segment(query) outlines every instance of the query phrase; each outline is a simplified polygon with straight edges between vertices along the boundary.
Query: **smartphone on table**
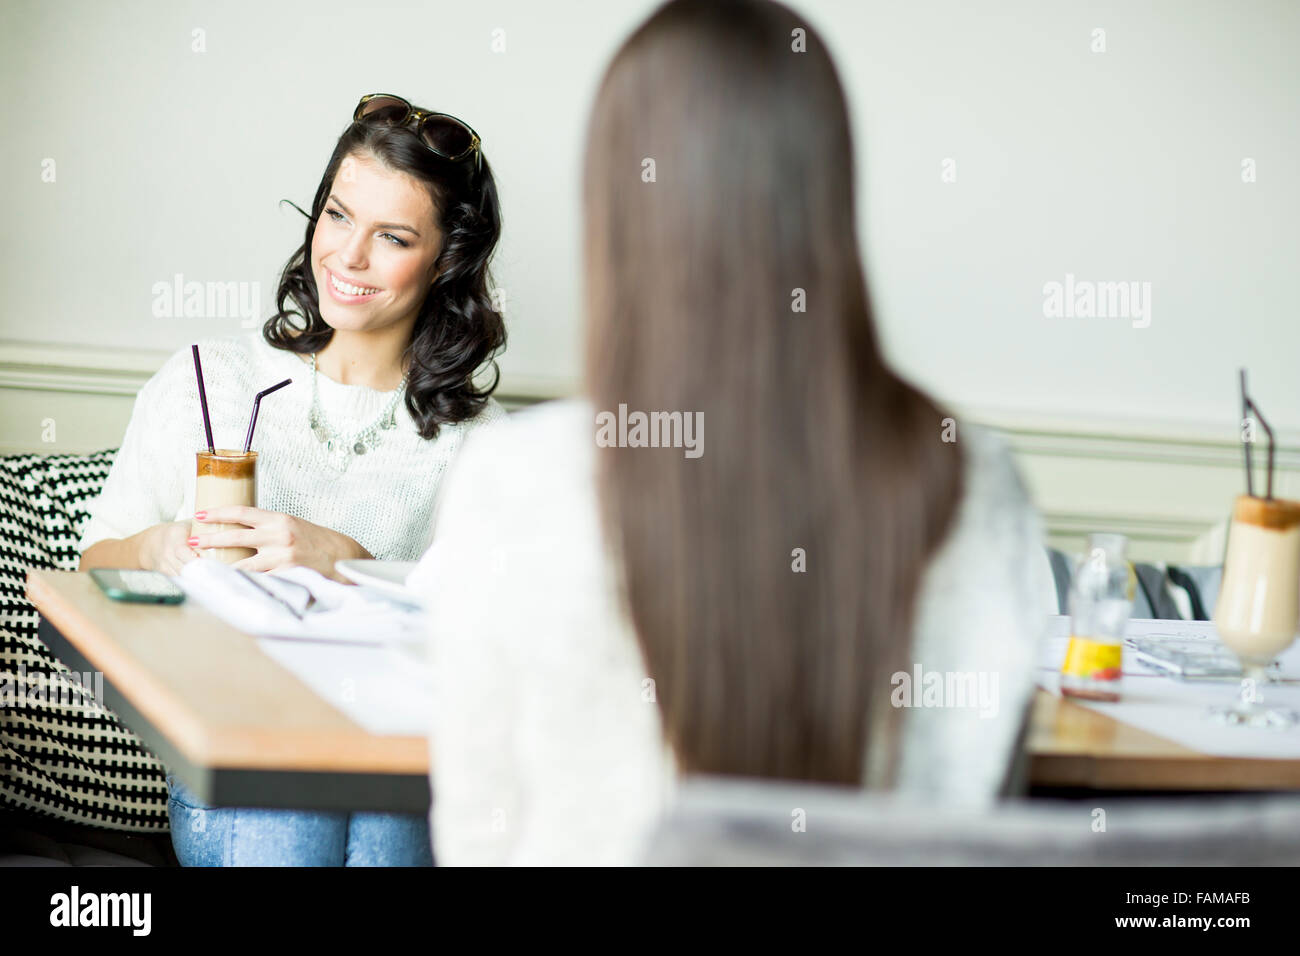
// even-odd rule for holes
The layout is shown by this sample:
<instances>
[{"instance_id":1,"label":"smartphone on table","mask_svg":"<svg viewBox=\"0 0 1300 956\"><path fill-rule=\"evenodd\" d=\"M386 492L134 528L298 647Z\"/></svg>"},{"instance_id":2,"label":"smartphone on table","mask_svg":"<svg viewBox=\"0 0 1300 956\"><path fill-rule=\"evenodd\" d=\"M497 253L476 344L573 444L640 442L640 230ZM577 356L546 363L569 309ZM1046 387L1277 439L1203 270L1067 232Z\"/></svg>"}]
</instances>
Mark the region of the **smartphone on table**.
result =
<instances>
[{"instance_id":1,"label":"smartphone on table","mask_svg":"<svg viewBox=\"0 0 1300 956\"><path fill-rule=\"evenodd\" d=\"M133 569L92 569L89 574L109 598L119 601L142 603L177 604L184 600L184 594L163 572Z\"/></svg>"}]
</instances>

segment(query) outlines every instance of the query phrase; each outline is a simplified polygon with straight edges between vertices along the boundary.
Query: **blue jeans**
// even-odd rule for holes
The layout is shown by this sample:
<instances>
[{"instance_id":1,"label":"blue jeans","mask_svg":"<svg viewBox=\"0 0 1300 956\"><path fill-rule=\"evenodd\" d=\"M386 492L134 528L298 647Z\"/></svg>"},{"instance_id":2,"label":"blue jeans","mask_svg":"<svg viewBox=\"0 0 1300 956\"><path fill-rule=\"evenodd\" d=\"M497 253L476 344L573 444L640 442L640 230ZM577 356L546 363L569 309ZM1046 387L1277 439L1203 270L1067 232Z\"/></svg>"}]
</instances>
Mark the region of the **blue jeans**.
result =
<instances>
[{"instance_id":1,"label":"blue jeans","mask_svg":"<svg viewBox=\"0 0 1300 956\"><path fill-rule=\"evenodd\" d=\"M182 866L433 866L431 839L426 815L371 812L330 812L236 808L215 808L201 803L181 781L169 773L165 776L169 791L168 810L174 851Z\"/></svg>"}]
</instances>

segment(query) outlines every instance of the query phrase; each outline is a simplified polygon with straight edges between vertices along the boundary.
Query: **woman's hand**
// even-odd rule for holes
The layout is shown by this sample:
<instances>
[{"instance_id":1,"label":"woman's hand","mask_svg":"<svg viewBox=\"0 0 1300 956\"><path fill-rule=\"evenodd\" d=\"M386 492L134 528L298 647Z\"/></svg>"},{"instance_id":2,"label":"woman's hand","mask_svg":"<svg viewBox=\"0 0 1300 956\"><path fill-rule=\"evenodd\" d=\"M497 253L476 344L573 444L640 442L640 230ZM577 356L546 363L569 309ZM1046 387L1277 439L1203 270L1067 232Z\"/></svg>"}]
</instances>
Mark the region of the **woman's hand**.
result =
<instances>
[{"instance_id":1,"label":"woman's hand","mask_svg":"<svg viewBox=\"0 0 1300 956\"><path fill-rule=\"evenodd\" d=\"M335 531L289 515L245 506L223 506L196 513L194 518L202 524L244 524L248 530L222 531L199 535L189 539L189 545L199 550L217 547L255 548L258 554L234 563L233 568L251 571L265 571L294 566L308 567L331 579L347 582L334 571L337 560L373 557L353 539Z\"/></svg>"},{"instance_id":2,"label":"woman's hand","mask_svg":"<svg viewBox=\"0 0 1300 956\"><path fill-rule=\"evenodd\" d=\"M176 575L180 573L182 566L198 557L197 553L187 544L191 522L179 521L152 526L138 535L139 562L142 569L160 571L168 575Z\"/></svg>"}]
</instances>

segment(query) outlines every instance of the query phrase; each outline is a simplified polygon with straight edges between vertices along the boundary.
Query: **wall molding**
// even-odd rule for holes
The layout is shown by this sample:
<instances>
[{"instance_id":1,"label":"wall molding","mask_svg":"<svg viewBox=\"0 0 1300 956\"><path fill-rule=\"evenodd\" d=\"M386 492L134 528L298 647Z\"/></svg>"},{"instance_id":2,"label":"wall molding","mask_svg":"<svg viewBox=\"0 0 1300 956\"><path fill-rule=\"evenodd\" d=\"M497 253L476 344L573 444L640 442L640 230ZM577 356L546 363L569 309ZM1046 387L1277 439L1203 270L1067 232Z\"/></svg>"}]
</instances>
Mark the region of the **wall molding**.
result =
<instances>
[{"instance_id":1,"label":"wall molding","mask_svg":"<svg viewBox=\"0 0 1300 956\"><path fill-rule=\"evenodd\" d=\"M1047 528L1049 543L1070 551L1081 549L1087 532L1105 530L1128 534L1133 543L1132 554L1145 560L1186 560L1189 555L1214 554L1222 539L1213 529L1224 521L1235 495L1244 492L1243 455L1235 421L1205 422L1120 420L1044 414L1040 412L956 405L961 420L988 426L1002 435L1013 452ZM111 447L120 440L137 391L171 353L164 349L102 348L0 340L0 454L82 452ZM578 393L577 383L564 379L504 374L495 396L508 410ZM1277 433L1275 494L1300 499L1300 433L1293 430ZM49 443L40 426L50 420L58 422L58 442ZM1262 481L1264 446L1261 439L1255 461Z\"/></svg>"},{"instance_id":2,"label":"wall molding","mask_svg":"<svg viewBox=\"0 0 1300 956\"><path fill-rule=\"evenodd\" d=\"M20 389L82 393L100 395L135 395L143 384L163 364L169 352L140 349L97 349L80 346L62 346L0 341L0 389Z\"/></svg>"},{"instance_id":3,"label":"wall molding","mask_svg":"<svg viewBox=\"0 0 1300 956\"><path fill-rule=\"evenodd\" d=\"M1144 560L1219 563L1224 537L1223 528L1236 496L1246 491L1244 453L1236 420L1208 422L1087 419L999 409L959 408L964 418L995 428L1012 448L1045 523L1050 543L1067 551L1081 551L1089 531L1117 531L1130 537L1133 554ZM1293 430L1276 431L1274 495L1300 499L1300 434ZM1267 444L1262 433L1252 451L1258 493L1264 480Z\"/></svg>"},{"instance_id":4,"label":"wall molding","mask_svg":"<svg viewBox=\"0 0 1300 956\"><path fill-rule=\"evenodd\" d=\"M132 398L173 352L168 350L133 348L96 348L81 346L5 341L0 340L0 389L17 389L82 393L98 395L128 395ZM563 379L503 373L495 398L510 407L565 397L576 393L576 384Z\"/></svg>"},{"instance_id":5,"label":"wall molding","mask_svg":"<svg viewBox=\"0 0 1300 956\"><path fill-rule=\"evenodd\" d=\"M1220 422L1174 421L1047 416L1040 413L975 407L962 408L964 418L999 430L1018 451L1033 454L1165 464L1202 465L1244 470L1243 451L1237 422L1229 417ZM1276 429L1275 468L1300 469L1300 431ZM1265 437L1261 429L1254 454L1256 467L1262 475L1266 445Z\"/></svg>"}]
</instances>

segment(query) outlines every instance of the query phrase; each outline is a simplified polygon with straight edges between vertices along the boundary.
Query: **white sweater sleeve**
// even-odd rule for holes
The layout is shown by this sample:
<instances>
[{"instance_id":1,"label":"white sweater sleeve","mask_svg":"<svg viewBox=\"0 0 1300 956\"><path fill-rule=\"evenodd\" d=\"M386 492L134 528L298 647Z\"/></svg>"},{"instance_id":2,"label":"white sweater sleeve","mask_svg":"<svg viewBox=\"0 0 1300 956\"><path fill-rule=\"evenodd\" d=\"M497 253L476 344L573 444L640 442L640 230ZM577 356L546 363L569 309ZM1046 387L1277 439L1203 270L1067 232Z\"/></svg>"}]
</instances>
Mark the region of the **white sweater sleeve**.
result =
<instances>
[{"instance_id":1,"label":"white sweater sleeve","mask_svg":"<svg viewBox=\"0 0 1300 956\"><path fill-rule=\"evenodd\" d=\"M514 755L520 687L504 629L508 616L494 613L492 580L498 563L493 542L500 539L492 523L500 473L491 467L492 455L476 455L488 434L475 434L467 441L445 481L434 544L410 578L409 585L430 599L430 654L434 683L433 721L429 736L433 795L430 819L435 858L439 865L499 865L508 862L524 822Z\"/></svg>"},{"instance_id":2,"label":"white sweater sleeve","mask_svg":"<svg viewBox=\"0 0 1300 956\"><path fill-rule=\"evenodd\" d=\"M445 497L450 475L454 472L456 463L471 437L500 429L507 421L507 414L502 406L494 400L490 400L476 418L459 426L465 429L465 435L459 450L448 469L447 476L439 483L434 495L431 520L422 537L419 551L422 556L430 551L437 533L438 517Z\"/></svg>"},{"instance_id":3,"label":"white sweater sleeve","mask_svg":"<svg viewBox=\"0 0 1300 956\"><path fill-rule=\"evenodd\" d=\"M183 399L180 376L185 372L183 362L189 351L175 353L155 375L148 380L137 395L126 431L100 495L95 501L79 542L80 553L101 540L126 538L155 525L175 520L184 499L187 478L194 468L192 443L180 415L192 412Z\"/></svg>"},{"instance_id":4,"label":"white sweater sleeve","mask_svg":"<svg viewBox=\"0 0 1300 956\"><path fill-rule=\"evenodd\" d=\"M1033 695L1040 644L1047 621L1041 598L1047 586L1042 526L1011 457L1001 440L985 430L967 425L965 434L966 484L952 530L925 570L917 607L912 654L913 679L919 666L923 683L927 675L966 680L964 701L946 700L932 707L923 687L913 686L914 703L905 716L899 789L949 803L980 806L994 801L1013 758L1018 732Z\"/></svg>"}]
</instances>

